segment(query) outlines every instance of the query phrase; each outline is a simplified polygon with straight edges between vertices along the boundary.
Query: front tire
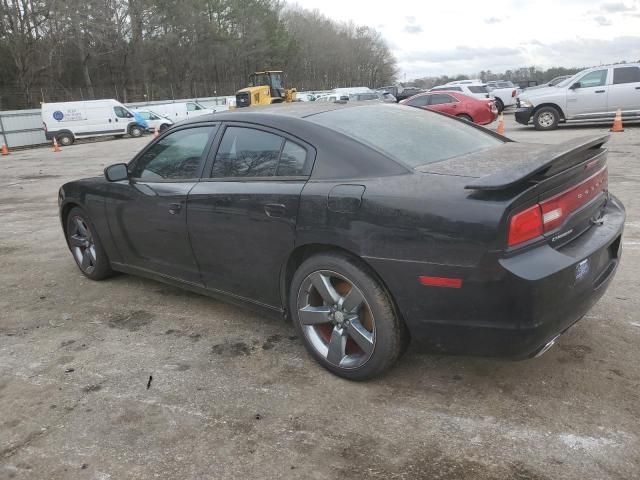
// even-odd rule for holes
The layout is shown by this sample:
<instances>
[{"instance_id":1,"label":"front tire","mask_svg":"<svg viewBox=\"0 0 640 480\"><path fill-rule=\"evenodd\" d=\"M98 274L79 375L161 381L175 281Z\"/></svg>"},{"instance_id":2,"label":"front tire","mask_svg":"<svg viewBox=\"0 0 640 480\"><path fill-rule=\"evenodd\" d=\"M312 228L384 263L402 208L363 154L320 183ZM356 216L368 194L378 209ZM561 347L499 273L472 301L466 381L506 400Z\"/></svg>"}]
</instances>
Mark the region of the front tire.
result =
<instances>
[{"instance_id":1,"label":"front tire","mask_svg":"<svg viewBox=\"0 0 640 480\"><path fill-rule=\"evenodd\" d=\"M557 109L553 107L549 106L545 106L536 111L534 115L533 121L535 129L543 131L550 130L554 130L558 128L558 126L560 115Z\"/></svg>"},{"instance_id":2,"label":"front tire","mask_svg":"<svg viewBox=\"0 0 640 480\"><path fill-rule=\"evenodd\" d=\"M67 242L78 267L85 276L93 280L101 280L113 275L109 260L101 244L96 231L87 214L80 207L74 207L69 213L66 220L66 230Z\"/></svg>"},{"instance_id":3,"label":"front tire","mask_svg":"<svg viewBox=\"0 0 640 480\"><path fill-rule=\"evenodd\" d=\"M396 312L389 295L369 270L351 257L335 253L313 255L303 263L295 273L290 286L289 306L294 325L307 350L316 361L336 375L351 380L365 380L379 375L391 367L402 354L407 343L407 334L404 325Z\"/></svg>"},{"instance_id":4,"label":"front tire","mask_svg":"<svg viewBox=\"0 0 640 480\"><path fill-rule=\"evenodd\" d=\"M74 135L72 135L68 133L62 133L58 135L57 136L57 140L61 146L67 147L73 144L75 140L73 136Z\"/></svg>"},{"instance_id":5,"label":"front tire","mask_svg":"<svg viewBox=\"0 0 640 480\"><path fill-rule=\"evenodd\" d=\"M143 130L140 126L136 125L134 125L130 127L129 132L130 136L134 138L137 138L142 136L143 134Z\"/></svg>"}]
</instances>

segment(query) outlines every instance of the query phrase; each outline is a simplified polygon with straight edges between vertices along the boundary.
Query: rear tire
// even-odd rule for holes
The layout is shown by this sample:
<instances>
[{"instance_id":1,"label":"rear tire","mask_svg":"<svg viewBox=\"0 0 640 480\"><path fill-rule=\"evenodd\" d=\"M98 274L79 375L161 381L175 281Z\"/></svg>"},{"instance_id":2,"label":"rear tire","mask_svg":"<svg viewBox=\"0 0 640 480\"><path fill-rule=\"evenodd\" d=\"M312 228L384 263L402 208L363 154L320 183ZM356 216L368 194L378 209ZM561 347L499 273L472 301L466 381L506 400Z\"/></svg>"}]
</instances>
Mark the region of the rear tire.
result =
<instances>
[{"instance_id":1,"label":"rear tire","mask_svg":"<svg viewBox=\"0 0 640 480\"><path fill-rule=\"evenodd\" d=\"M560 120L560 115L557 109L553 107L549 106L545 106L536 111L534 115L533 120L534 126L536 130L546 131L547 130L554 130L558 128L559 118Z\"/></svg>"},{"instance_id":2,"label":"rear tire","mask_svg":"<svg viewBox=\"0 0 640 480\"><path fill-rule=\"evenodd\" d=\"M473 123L473 118L466 114L458 114L457 117L463 120Z\"/></svg>"},{"instance_id":3,"label":"rear tire","mask_svg":"<svg viewBox=\"0 0 640 480\"><path fill-rule=\"evenodd\" d=\"M111 268L109 260L103 248L94 226L85 211L78 207L73 207L67 216L66 221L66 232L67 242L78 267L83 274L90 279L98 281L109 277L114 273Z\"/></svg>"},{"instance_id":4,"label":"rear tire","mask_svg":"<svg viewBox=\"0 0 640 480\"><path fill-rule=\"evenodd\" d=\"M141 137L143 134L143 130L140 126L136 125L134 125L129 128L129 133L131 137L136 138Z\"/></svg>"},{"instance_id":5,"label":"rear tire","mask_svg":"<svg viewBox=\"0 0 640 480\"><path fill-rule=\"evenodd\" d=\"M294 275L290 286L289 307L294 325L307 350L313 358L325 368L338 376L351 380L363 380L379 376L393 365L405 350L408 340L406 328L396 312L388 293L369 270L358 261L348 256L336 253L324 253L312 256L302 263Z\"/></svg>"},{"instance_id":6,"label":"rear tire","mask_svg":"<svg viewBox=\"0 0 640 480\"><path fill-rule=\"evenodd\" d=\"M504 104L500 98L499 97L495 97L495 103L498 113L500 113L504 111Z\"/></svg>"},{"instance_id":7,"label":"rear tire","mask_svg":"<svg viewBox=\"0 0 640 480\"><path fill-rule=\"evenodd\" d=\"M161 124L159 128L159 132L164 132L168 127L169 129L169 125L167 124Z\"/></svg>"}]
</instances>

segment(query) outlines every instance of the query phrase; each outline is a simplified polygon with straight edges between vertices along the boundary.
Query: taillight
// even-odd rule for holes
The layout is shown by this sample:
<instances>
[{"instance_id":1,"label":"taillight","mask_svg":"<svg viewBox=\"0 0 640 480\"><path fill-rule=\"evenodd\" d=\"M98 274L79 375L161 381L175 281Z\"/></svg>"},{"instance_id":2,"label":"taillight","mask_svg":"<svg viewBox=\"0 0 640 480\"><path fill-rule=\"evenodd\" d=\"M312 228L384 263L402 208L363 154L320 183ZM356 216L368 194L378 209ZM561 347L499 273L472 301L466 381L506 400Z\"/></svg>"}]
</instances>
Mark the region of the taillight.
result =
<instances>
[{"instance_id":1,"label":"taillight","mask_svg":"<svg viewBox=\"0 0 640 480\"><path fill-rule=\"evenodd\" d=\"M540 206L537 204L529 208L512 216L509 224L508 245L513 246L527 241L537 237L543 234L543 218Z\"/></svg>"},{"instance_id":2,"label":"taillight","mask_svg":"<svg viewBox=\"0 0 640 480\"><path fill-rule=\"evenodd\" d=\"M509 223L508 246L514 246L525 242L557 228L566 220L568 216L601 192L607 190L608 182L608 171L606 166L596 173L580 183L554 196L524 210L512 216Z\"/></svg>"},{"instance_id":3,"label":"taillight","mask_svg":"<svg viewBox=\"0 0 640 480\"><path fill-rule=\"evenodd\" d=\"M542 209L544 228L545 232L553 230L562 224L568 215L576 210L602 191L607 189L608 179L608 172L606 167L584 181L577 185L540 203Z\"/></svg>"},{"instance_id":4,"label":"taillight","mask_svg":"<svg viewBox=\"0 0 640 480\"><path fill-rule=\"evenodd\" d=\"M514 89L512 92L511 96L514 97L516 97L517 93L518 92Z\"/></svg>"}]
</instances>

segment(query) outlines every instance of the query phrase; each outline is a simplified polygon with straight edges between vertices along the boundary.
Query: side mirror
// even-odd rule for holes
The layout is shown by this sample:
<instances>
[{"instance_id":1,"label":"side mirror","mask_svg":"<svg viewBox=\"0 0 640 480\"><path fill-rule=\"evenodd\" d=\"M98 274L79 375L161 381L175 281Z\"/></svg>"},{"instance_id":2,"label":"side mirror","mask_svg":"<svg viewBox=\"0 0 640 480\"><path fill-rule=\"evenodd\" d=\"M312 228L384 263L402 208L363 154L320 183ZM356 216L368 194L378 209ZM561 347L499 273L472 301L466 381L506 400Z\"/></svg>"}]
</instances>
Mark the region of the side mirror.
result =
<instances>
[{"instance_id":1,"label":"side mirror","mask_svg":"<svg viewBox=\"0 0 640 480\"><path fill-rule=\"evenodd\" d=\"M129 179L129 175L127 165L124 163L118 163L105 168L104 173L106 179L110 182L115 182Z\"/></svg>"},{"instance_id":2,"label":"side mirror","mask_svg":"<svg viewBox=\"0 0 640 480\"><path fill-rule=\"evenodd\" d=\"M570 87L570 89L574 90L575 89L581 88L581 86L580 82L577 82L573 84Z\"/></svg>"}]
</instances>

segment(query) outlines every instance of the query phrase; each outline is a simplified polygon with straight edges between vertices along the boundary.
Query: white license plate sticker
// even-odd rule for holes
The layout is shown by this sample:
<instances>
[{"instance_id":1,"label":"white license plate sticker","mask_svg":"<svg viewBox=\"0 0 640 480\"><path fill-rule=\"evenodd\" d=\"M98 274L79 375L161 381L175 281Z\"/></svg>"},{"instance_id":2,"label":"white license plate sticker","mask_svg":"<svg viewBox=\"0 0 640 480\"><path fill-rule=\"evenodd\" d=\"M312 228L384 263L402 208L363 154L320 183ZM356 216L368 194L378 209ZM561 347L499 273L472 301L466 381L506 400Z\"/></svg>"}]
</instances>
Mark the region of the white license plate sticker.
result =
<instances>
[{"instance_id":1,"label":"white license plate sticker","mask_svg":"<svg viewBox=\"0 0 640 480\"><path fill-rule=\"evenodd\" d=\"M585 277L586 277L589 272L590 267L589 263L589 259L585 259L576 265L575 276L576 281L579 281Z\"/></svg>"}]
</instances>

